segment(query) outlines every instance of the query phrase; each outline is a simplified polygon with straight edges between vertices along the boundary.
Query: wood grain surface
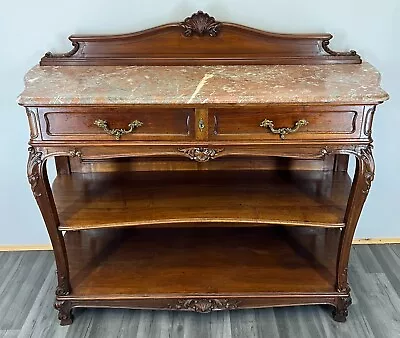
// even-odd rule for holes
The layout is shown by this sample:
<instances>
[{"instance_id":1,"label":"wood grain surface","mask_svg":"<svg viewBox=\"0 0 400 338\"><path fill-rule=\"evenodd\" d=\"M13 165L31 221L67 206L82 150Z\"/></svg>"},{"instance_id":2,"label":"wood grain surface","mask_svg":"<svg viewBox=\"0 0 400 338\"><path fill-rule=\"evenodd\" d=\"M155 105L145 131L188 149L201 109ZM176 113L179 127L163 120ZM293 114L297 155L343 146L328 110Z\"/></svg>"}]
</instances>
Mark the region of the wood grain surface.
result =
<instances>
[{"instance_id":1,"label":"wood grain surface","mask_svg":"<svg viewBox=\"0 0 400 338\"><path fill-rule=\"evenodd\" d=\"M391 245L358 245L353 247L349 266L350 274L350 281L353 291L353 303L349 319L346 324L334 322L327 313L332 309L324 306L285 307L264 309L228 311L203 314L184 312L109 309L76 309L77 314L74 325L63 327L59 326L52 304L56 282L54 259L51 252L0 252L0 291L2 295L0 299L0 337L74 338L79 337L115 337L178 338L182 337L195 338L202 337L235 338L252 337L256 338L275 337L313 337L392 338L400 335L400 324L398 315L400 311L400 244Z\"/></svg>"},{"instance_id":2,"label":"wood grain surface","mask_svg":"<svg viewBox=\"0 0 400 338\"><path fill-rule=\"evenodd\" d=\"M164 172L102 173L59 175L53 185L54 196L60 220L60 230L73 230L106 227L115 227L186 223L228 223L227 226L240 223L249 225L276 224L322 226L344 226L343 220L352 180L346 173L327 171L275 171L241 172L208 171L198 172Z\"/></svg>"}]
</instances>

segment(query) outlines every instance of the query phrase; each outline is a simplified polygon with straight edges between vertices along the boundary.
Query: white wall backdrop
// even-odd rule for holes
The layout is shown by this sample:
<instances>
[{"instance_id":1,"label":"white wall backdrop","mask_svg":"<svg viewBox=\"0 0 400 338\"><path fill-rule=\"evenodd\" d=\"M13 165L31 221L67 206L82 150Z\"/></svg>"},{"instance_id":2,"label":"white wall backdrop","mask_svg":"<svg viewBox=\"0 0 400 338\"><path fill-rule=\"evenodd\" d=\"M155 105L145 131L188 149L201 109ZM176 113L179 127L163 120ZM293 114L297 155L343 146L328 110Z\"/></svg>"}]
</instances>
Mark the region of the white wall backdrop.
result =
<instances>
[{"instance_id":1,"label":"white wall backdrop","mask_svg":"<svg viewBox=\"0 0 400 338\"><path fill-rule=\"evenodd\" d=\"M229 21L276 32L297 33L330 32L336 37L331 44L334 49L354 49L382 72L382 86L390 93L391 99L379 108L375 115L374 132L377 174L361 218L357 232L356 238L377 237L400 237L400 221L399 217L400 203L399 153L400 101L400 45L398 41L400 34L400 0L338 0L334 1L314 0L257 0L172 0L168 1L108 0L74 0L64 1L42 0L33 1L15 0L2 3L0 14L0 140L2 147L0 185L0 245L25 244L48 244L49 240L42 220L26 179L25 169L27 156L28 126L24 110L15 103L16 98L23 88L23 77L27 70L38 62L41 56L47 51L62 52L71 50L67 38L71 34L106 34L127 33L174 21L179 21L198 10L206 11L221 21Z\"/></svg>"}]
</instances>

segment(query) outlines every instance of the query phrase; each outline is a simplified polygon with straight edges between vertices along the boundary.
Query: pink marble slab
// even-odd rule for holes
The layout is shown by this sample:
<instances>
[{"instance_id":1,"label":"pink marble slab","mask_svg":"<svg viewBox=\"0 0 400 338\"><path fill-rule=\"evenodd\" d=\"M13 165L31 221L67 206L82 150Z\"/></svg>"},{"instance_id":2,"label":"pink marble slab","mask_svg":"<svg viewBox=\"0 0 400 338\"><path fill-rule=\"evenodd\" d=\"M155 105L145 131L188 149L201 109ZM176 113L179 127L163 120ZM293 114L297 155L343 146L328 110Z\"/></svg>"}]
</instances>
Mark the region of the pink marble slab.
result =
<instances>
[{"instance_id":1,"label":"pink marble slab","mask_svg":"<svg viewBox=\"0 0 400 338\"><path fill-rule=\"evenodd\" d=\"M378 103L388 99L388 94L380 88L380 75L374 67L367 63L356 65L279 65L203 66L34 66L25 76L25 89L18 99L19 104L30 106L38 105L145 104L183 104L188 105L211 104L242 104L303 103L334 103L341 104L364 103Z\"/></svg>"}]
</instances>

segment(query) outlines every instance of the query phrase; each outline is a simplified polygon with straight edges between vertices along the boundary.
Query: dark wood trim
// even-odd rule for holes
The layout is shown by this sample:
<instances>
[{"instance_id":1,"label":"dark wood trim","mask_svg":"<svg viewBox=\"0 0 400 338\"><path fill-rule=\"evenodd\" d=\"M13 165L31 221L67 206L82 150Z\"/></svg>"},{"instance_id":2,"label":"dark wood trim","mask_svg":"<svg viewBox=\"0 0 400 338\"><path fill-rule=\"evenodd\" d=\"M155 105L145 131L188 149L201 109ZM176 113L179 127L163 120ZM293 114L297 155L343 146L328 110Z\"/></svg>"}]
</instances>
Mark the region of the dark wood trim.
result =
<instances>
[{"instance_id":1,"label":"dark wood trim","mask_svg":"<svg viewBox=\"0 0 400 338\"><path fill-rule=\"evenodd\" d=\"M349 198L345 218L345 226L342 232L341 244L340 244L338 260L337 273L338 281L337 288L339 292L349 292L350 290L348 283L348 265L350 254L351 246L358 220L361 214L362 209L368 195L375 173L375 165L372 150L372 145L358 147L348 153L353 154L356 159L356 167L352 187Z\"/></svg>"},{"instance_id":2,"label":"dark wood trim","mask_svg":"<svg viewBox=\"0 0 400 338\"><path fill-rule=\"evenodd\" d=\"M316 293L308 293L306 294L273 294L262 296L258 295L250 296L241 295L235 296L223 296L219 295L215 297L198 295L194 297L185 297L141 298L89 299L69 297L57 297L55 306L59 311L59 318L61 321L61 325L68 325L72 323L73 316L72 312L73 308L83 307L88 308L125 308L155 310L167 310L184 311L202 313L207 313L213 311L234 310L254 308L265 308L277 306L284 306L307 305L326 304L334 307L333 314L334 320L344 322L348 314L347 308L352 303L349 294L343 293L330 294Z\"/></svg>"},{"instance_id":3,"label":"dark wood trim","mask_svg":"<svg viewBox=\"0 0 400 338\"><path fill-rule=\"evenodd\" d=\"M68 295L71 291L69 275L68 259L64 239L62 232L58 230L59 220L51 188L49 182L47 173L45 151L42 149L37 149L33 147L29 147L29 156L27 166L27 176L34 196L42 214L44 220L53 246L57 269L58 285L56 289L56 296L63 296Z\"/></svg>"},{"instance_id":4,"label":"dark wood trim","mask_svg":"<svg viewBox=\"0 0 400 338\"><path fill-rule=\"evenodd\" d=\"M346 172L348 168L349 156L344 154L336 154L334 158L334 169L335 171L339 171Z\"/></svg>"},{"instance_id":5,"label":"dark wood trim","mask_svg":"<svg viewBox=\"0 0 400 338\"><path fill-rule=\"evenodd\" d=\"M65 156L56 156L55 159L56 169L58 174L69 174L71 173L70 162L69 157Z\"/></svg>"},{"instance_id":6,"label":"dark wood trim","mask_svg":"<svg viewBox=\"0 0 400 338\"><path fill-rule=\"evenodd\" d=\"M73 48L70 52L60 54L46 53L40 62L41 66L58 65L194 65L214 65L221 64L230 65L253 64L354 64L361 63L361 58L355 51L343 52L337 52L329 49L329 43L333 36L329 34L282 34L267 32L237 24L217 21L205 13L199 11L181 22L168 24L152 28L135 33L105 36L69 36Z\"/></svg>"}]
</instances>

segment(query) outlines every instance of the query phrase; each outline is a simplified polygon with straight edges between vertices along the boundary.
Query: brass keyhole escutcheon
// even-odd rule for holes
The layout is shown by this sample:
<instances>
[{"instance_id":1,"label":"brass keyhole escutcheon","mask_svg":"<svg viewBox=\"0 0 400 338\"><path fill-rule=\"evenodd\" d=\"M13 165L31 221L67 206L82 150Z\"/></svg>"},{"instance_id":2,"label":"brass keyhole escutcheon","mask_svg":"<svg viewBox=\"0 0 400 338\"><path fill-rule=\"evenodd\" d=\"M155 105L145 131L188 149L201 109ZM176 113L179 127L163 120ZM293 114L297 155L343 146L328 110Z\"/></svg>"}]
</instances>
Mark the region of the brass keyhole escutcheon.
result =
<instances>
[{"instance_id":1,"label":"brass keyhole escutcheon","mask_svg":"<svg viewBox=\"0 0 400 338\"><path fill-rule=\"evenodd\" d=\"M201 132L204 130L205 126L205 125L204 121L201 117L198 123L198 127Z\"/></svg>"}]
</instances>

